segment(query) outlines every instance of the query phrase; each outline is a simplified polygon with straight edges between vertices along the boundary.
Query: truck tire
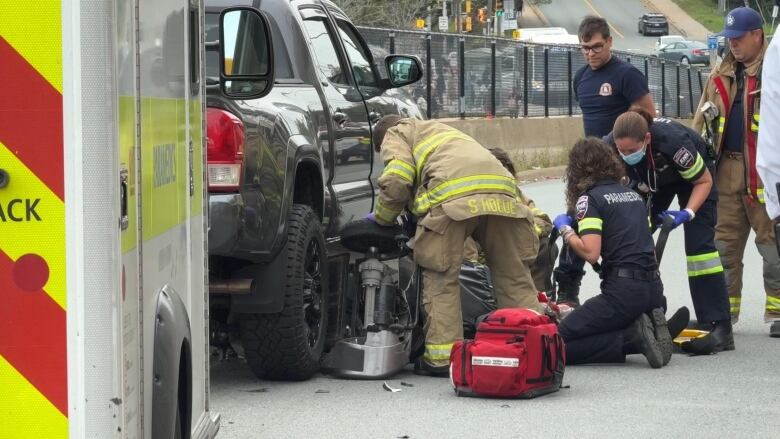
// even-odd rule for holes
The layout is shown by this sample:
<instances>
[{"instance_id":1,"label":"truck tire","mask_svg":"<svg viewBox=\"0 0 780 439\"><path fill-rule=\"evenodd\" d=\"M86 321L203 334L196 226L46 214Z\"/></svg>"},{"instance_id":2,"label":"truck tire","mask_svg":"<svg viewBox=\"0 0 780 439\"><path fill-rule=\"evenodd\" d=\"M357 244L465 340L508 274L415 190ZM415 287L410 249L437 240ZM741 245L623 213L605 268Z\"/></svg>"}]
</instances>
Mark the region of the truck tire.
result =
<instances>
[{"instance_id":1,"label":"truck tire","mask_svg":"<svg viewBox=\"0 0 780 439\"><path fill-rule=\"evenodd\" d=\"M319 218L308 205L294 204L288 217L286 285L282 312L273 314L243 314L240 320L241 336L247 362L255 375L262 379L299 381L308 379L318 371L326 338L328 285L326 248Z\"/></svg>"}]
</instances>

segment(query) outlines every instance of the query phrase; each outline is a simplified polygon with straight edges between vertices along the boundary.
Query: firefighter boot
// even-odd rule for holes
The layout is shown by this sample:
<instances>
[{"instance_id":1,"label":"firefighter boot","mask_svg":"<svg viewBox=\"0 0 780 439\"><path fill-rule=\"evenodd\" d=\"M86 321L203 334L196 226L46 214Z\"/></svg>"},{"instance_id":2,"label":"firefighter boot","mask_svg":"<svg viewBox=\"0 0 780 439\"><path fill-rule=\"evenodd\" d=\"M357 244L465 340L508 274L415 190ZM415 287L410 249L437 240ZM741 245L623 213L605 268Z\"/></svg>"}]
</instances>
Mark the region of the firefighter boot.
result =
<instances>
[{"instance_id":1,"label":"firefighter boot","mask_svg":"<svg viewBox=\"0 0 780 439\"><path fill-rule=\"evenodd\" d=\"M671 359L673 348L672 338L669 330L667 321L664 314L664 310L661 308L654 308L648 315L651 319L653 325L655 337L662 352L663 366L667 365Z\"/></svg>"},{"instance_id":2,"label":"firefighter boot","mask_svg":"<svg viewBox=\"0 0 780 439\"><path fill-rule=\"evenodd\" d=\"M735 349L731 320L725 320L723 321L713 322L710 331L708 335L690 340L682 343L681 347L684 352L694 355L708 355L716 352L733 350Z\"/></svg>"},{"instance_id":3,"label":"firefighter boot","mask_svg":"<svg viewBox=\"0 0 780 439\"><path fill-rule=\"evenodd\" d=\"M557 284L557 292L556 303L564 303L574 308L580 306L579 295L580 284L584 271L581 272L581 274L572 276L572 274L564 271L557 267L554 271L554 279Z\"/></svg>"},{"instance_id":4,"label":"firefighter boot","mask_svg":"<svg viewBox=\"0 0 780 439\"><path fill-rule=\"evenodd\" d=\"M668 330L672 339L676 338L686 327L689 322L690 317L690 313L687 307L683 306L676 311L667 321Z\"/></svg>"},{"instance_id":5,"label":"firefighter boot","mask_svg":"<svg viewBox=\"0 0 780 439\"><path fill-rule=\"evenodd\" d=\"M430 364L423 359L422 358L418 358L414 365L414 374L424 376L447 378L450 376L450 370L449 365L445 366L435 366Z\"/></svg>"},{"instance_id":6,"label":"firefighter boot","mask_svg":"<svg viewBox=\"0 0 780 439\"><path fill-rule=\"evenodd\" d=\"M659 368L663 367L664 355L659 342L655 336L653 324L650 318L646 314L642 314L631 324L623 331L623 353L626 354L640 353L644 355L652 368Z\"/></svg>"},{"instance_id":7,"label":"firefighter boot","mask_svg":"<svg viewBox=\"0 0 780 439\"><path fill-rule=\"evenodd\" d=\"M770 327L770 337L775 338L780 338L780 321L773 321Z\"/></svg>"}]
</instances>

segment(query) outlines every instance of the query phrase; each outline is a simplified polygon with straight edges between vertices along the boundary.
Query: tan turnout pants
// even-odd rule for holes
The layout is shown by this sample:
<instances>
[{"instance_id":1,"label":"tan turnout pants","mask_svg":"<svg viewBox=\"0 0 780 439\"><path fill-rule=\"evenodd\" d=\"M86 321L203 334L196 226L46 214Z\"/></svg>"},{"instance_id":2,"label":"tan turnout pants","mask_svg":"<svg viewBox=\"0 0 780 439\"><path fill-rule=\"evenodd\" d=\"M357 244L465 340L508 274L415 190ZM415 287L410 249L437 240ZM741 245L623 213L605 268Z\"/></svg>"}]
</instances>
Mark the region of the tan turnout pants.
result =
<instances>
[{"instance_id":1,"label":"tan turnout pants","mask_svg":"<svg viewBox=\"0 0 780 439\"><path fill-rule=\"evenodd\" d=\"M524 307L539 310L534 283L528 266L537 256L539 243L531 218L514 218L490 215L480 216L456 222L445 216L441 209L434 208L429 214L434 216L433 221L426 221L426 226L418 225L415 237L414 250L415 260L423 269L423 304L427 316L424 327L426 344L424 360L435 367L449 365L449 354L454 342L463 338L463 327L460 296L459 274L463 258L464 241L472 236L486 253L487 264L491 270L498 307Z\"/></svg>"},{"instance_id":2,"label":"tan turnout pants","mask_svg":"<svg viewBox=\"0 0 780 439\"><path fill-rule=\"evenodd\" d=\"M746 198L746 191L744 158L738 154L725 153L718 164L717 185L719 194L718 215L715 238L725 271L732 321L736 322L739 316L742 296L743 255L751 228L756 234L755 244L763 260L762 270L766 297L764 321L780 320L780 261L774 239L774 232L772 222L768 216L765 205ZM759 267L748 267L749 276L756 275Z\"/></svg>"}]
</instances>

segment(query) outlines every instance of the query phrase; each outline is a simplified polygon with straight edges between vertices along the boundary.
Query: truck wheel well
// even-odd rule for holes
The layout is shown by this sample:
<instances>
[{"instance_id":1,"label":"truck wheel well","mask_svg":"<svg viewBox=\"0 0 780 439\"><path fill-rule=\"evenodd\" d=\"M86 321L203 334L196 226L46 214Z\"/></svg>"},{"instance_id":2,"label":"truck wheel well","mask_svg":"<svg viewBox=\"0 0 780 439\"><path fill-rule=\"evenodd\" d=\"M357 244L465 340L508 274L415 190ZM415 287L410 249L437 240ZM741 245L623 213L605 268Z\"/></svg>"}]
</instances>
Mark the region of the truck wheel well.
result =
<instances>
[{"instance_id":1,"label":"truck wheel well","mask_svg":"<svg viewBox=\"0 0 780 439\"><path fill-rule=\"evenodd\" d=\"M293 203L308 205L317 213L321 220L323 217L323 187L317 166L313 163L303 162L299 164L295 175Z\"/></svg>"}]
</instances>

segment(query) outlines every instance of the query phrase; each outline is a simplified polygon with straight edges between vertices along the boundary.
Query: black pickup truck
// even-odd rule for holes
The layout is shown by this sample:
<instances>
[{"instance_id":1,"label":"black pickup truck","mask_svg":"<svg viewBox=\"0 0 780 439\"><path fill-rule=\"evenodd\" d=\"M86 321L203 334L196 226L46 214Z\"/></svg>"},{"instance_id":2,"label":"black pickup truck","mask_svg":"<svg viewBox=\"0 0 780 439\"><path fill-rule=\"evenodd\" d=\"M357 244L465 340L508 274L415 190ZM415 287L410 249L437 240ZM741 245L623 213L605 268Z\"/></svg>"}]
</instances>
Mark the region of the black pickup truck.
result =
<instances>
[{"instance_id":1,"label":"black pickup truck","mask_svg":"<svg viewBox=\"0 0 780 439\"><path fill-rule=\"evenodd\" d=\"M371 145L371 126L384 115L393 114L422 118L422 114L386 91L413 83L422 77L422 66L418 58L391 54L376 62L367 44L345 14L329 0L206 0L207 100L210 319L212 340L227 340L231 327L238 330L248 364L259 378L305 380L318 370L322 354L344 329L338 327L349 254L328 251L338 245L338 236L343 225L372 211L376 181L384 166Z\"/></svg>"}]
</instances>

